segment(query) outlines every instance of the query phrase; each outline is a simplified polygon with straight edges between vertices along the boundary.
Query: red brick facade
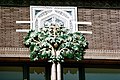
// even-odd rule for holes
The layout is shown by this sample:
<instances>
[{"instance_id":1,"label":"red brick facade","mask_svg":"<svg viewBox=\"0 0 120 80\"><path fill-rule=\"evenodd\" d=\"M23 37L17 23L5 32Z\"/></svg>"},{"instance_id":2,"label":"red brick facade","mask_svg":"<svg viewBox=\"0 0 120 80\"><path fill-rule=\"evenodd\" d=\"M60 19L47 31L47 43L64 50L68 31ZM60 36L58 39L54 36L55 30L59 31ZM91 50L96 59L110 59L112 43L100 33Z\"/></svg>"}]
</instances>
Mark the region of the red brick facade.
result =
<instances>
[{"instance_id":1,"label":"red brick facade","mask_svg":"<svg viewBox=\"0 0 120 80\"><path fill-rule=\"evenodd\" d=\"M89 42L89 48L92 49L107 49L111 50L120 49L120 10L118 9L80 9L79 7L78 12L78 20L81 21L88 21L92 22L92 26L86 27L86 26L80 29L86 30L90 30L94 33L91 35L86 35L86 37Z\"/></svg>"},{"instance_id":2,"label":"red brick facade","mask_svg":"<svg viewBox=\"0 0 120 80\"><path fill-rule=\"evenodd\" d=\"M0 47L24 47L23 42L23 37L27 34L25 33L20 33L16 32L16 29L24 29L29 28L29 25L28 24L24 24L22 25L16 24L16 21L28 21L30 17L29 11L30 13L29 7L0 7L0 37L1 35L0 40Z\"/></svg>"},{"instance_id":3,"label":"red brick facade","mask_svg":"<svg viewBox=\"0 0 120 80\"><path fill-rule=\"evenodd\" d=\"M120 49L120 10L118 9L88 9L78 8L78 21L85 21L92 22L92 25L90 26L83 25L85 26L83 27L82 28L80 24L79 30L84 30L91 31L94 33L91 35L89 34L85 35L89 43L89 49L102 49L113 50ZM30 11L29 7L0 7L0 47L15 47L20 48L24 47L23 42L23 38L26 34L27 33L22 33L16 32L16 29L27 29L31 26L27 24L21 24L23 25L17 24L16 25L16 21L29 21L30 19Z\"/></svg>"}]
</instances>

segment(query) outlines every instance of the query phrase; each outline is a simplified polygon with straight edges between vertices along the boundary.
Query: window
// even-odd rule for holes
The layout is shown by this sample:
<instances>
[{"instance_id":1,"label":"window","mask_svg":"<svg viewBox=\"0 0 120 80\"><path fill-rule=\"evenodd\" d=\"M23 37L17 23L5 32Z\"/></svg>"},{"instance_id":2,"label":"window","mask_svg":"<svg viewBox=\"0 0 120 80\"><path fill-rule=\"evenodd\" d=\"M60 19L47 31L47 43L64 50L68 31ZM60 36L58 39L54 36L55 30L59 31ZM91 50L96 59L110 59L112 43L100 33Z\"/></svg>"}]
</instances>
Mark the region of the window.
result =
<instances>
[{"instance_id":1,"label":"window","mask_svg":"<svg viewBox=\"0 0 120 80\"><path fill-rule=\"evenodd\" d=\"M61 72L62 76L62 80L120 80L120 65L108 65L110 66L106 65L100 65L98 66L94 65L90 65L84 66L84 64L82 64L76 63L78 64L72 63L62 63L61 68L62 68ZM47 63L48 64L44 63L40 64L36 62L34 63L25 63L19 64L21 63L17 64L19 63L12 64L8 64L4 65L5 64L0 63L0 80L50 80L51 74L51 64Z\"/></svg>"},{"instance_id":2,"label":"window","mask_svg":"<svg viewBox=\"0 0 120 80\"><path fill-rule=\"evenodd\" d=\"M120 69L110 69L96 68L86 68L85 71L85 77L86 79L84 80L120 80Z\"/></svg>"},{"instance_id":3,"label":"window","mask_svg":"<svg viewBox=\"0 0 120 80\"><path fill-rule=\"evenodd\" d=\"M23 80L23 71L22 67L14 67L4 66L0 66L0 80Z\"/></svg>"},{"instance_id":4,"label":"window","mask_svg":"<svg viewBox=\"0 0 120 80\"><path fill-rule=\"evenodd\" d=\"M78 68L63 68L63 80L79 80L79 72Z\"/></svg>"},{"instance_id":5,"label":"window","mask_svg":"<svg viewBox=\"0 0 120 80\"><path fill-rule=\"evenodd\" d=\"M45 73L45 67L31 67L30 66L29 71L30 80L46 80Z\"/></svg>"}]
</instances>

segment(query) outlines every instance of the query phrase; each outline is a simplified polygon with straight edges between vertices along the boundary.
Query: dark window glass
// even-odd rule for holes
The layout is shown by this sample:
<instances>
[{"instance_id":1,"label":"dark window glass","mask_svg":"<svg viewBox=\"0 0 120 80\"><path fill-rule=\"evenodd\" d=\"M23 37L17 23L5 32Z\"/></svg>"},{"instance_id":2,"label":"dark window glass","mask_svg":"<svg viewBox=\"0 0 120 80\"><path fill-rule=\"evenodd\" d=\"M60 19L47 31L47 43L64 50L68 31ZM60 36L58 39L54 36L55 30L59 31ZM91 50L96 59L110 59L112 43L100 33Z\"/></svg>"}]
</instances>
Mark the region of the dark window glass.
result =
<instances>
[{"instance_id":1,"label":"dark window glass","mask_svg":"<svg viewBox=\"0 0 120 80\"><path fill-rule=\"evenodd\" d=\"M3 66L5 67L0 67L0 80L23 80L23 71L22 67L9 67Z\"/></svg>"},{"instance_id":2,"label":"dark window glass","mask_svg":"<svg viewBox=\"0 0 120 80\"><path fill-rule=\"evenodd\" d=\"M85 77L86 79L84 80L120 80L120 69L106 69L92 68L86 68L85 71Z\"/></svg>"},{"instance_id":3,"label":"dark window glass","mask_svg":"<svg viewBox=\"0 0 120 80\"><path fill-rule=\"evenodd\" d=\"M30 67L30 80L45 80L45 68L43 67Z\"/></svg>"},{"instance_id":4,"label":"dark window glass","mask_svg":"<svg viewBox=\"0 0 120 80\"><path fill-rule=\"evenodd\" d=\"M63 68L63 80L79 80L79 72L78 68Z\"/></svg>"}]
</instances>

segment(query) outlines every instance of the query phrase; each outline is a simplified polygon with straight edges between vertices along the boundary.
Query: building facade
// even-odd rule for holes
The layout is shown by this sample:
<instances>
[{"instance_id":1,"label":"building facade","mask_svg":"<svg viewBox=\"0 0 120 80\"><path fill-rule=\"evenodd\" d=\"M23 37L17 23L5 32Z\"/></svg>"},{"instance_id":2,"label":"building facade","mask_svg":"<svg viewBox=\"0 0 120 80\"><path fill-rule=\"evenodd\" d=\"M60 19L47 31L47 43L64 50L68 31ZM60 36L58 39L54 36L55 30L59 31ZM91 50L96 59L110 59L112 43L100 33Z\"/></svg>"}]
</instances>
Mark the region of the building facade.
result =
<instances>
[{"instance_id":1,"label":"building facade","mask_svg":"<svg viewBox=\"0 0 120 80\"><path fill-rule=\"evenodd\" d=\"M0 2L0 55L0 76L1 80L9 80L7 79L14 80L50 80L51 63L48 62L44 60L35 61L30 61L29 54L29 49L25 47L23 43L24 37L28 34L25 32L16 32L16 29L30 29L30 25L25 23L23 24L16 24L16 21L30 21L30 5L35 6L68 6L77 7L77 21L81 21L90 22L93 24L91 25L78 25L78 30L83 31L92 31L92 34L84 34L84 35L88 42L89 43L88 48L85 52L84 59L80 61L70 60L65 60L65 62L61 63L62 69L61 71L62 75L62 80L107 80L105 79L114 80L119 80L120 74L120 40L120 9L120 5L117 0L113 1L114 0L104 0L106 1L98 0L88 0L90 1L78 0L75 1L71 0L69 1L65 0L65 2L57 0L55 1L52 0L48 1L41 1L43 0L38 1L30 0L32 1L24 0L17 1L11 0L4 0Z\"/></svg>"}]
</instances>

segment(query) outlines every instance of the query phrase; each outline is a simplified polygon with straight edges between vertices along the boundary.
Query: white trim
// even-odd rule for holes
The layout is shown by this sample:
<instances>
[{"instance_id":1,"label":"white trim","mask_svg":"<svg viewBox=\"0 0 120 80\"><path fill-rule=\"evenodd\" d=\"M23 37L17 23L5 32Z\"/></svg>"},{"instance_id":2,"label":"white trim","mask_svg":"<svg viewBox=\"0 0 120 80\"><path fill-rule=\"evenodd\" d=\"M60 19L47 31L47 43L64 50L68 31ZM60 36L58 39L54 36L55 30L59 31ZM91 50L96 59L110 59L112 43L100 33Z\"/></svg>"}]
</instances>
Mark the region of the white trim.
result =
<instances>
[{"instance_id":1,"label":"white trim","mask_svg":"<svg viewBox=\"0 0 120 80\"><path fill-rule=\"evenodd\" d=\"M92 23L90 22L77 22L77 24L81 24L92 25Z\"/></svg>"},{"instance_id":2,"label":"white trim","mask_svg":"<svg viewBox=\"0 0 120 80\"><path fill-rule=\"evenodd\" d=\"M16 32L29 32L31 30L27 29L16 29Z\"/></svg>"},{"instance_id":3,"label":"white trim","mask_svg":"<svg viewBox=\"0 0 120 80\"><path fill-rule=\"evenodd\" d=\"M76 31L84 34L92 34L92 31Z\"/></svg>"},{"instance_id":4,"label":"white trim","mask_svg":"<svg viewBox=\"0 0 120 80\"><path fill-rule=\"evenodd\" d=\"M15 22L19 24L20 22L20 24L23 23L32 23L32 21L17 21Z\"/></svg>"},{"instance_id":5,"label":"white trim","mask_svg":"<svg viewBox=\"0 0 120 80\"><path fill-rule=\"evenodd\" d=\"M28 31L32 29L35 30L35 26L34 28L36 16L38 17L39 16L35 15L35 10L52 10L52 8L54 12L54 9L57 9L63 12L64 14L64 11L72 11L72 15L70 16L72 16L71 20L72 18L71 23L72 21L73 25L76 25L72 28L73 32L77 32L76 31L83 33L84 34L92 34L92 31L82 31L78 31L78 26L79 24L84 25L92 25L92 22L84 22L86 21L82 22L77 22L77 7L70 7L56 6L51 6L53 7L49 6L30 6L30 21L16 21L16 23L21 24L25 24L23 23L30 24L30 29L16 29L16 32L30 32ZM60 15L57 15L57 13L53 12L47 15L48 16L49 16L53 14L61 17L63 18L65 18ZM43 17L42 18L42 19L47 17L45 16ZM69 20L67 18L64 19ZM67 22L69 22L68 20ZM73 17L74 16L76 17Z\"/></svg>"}]
</instances>

